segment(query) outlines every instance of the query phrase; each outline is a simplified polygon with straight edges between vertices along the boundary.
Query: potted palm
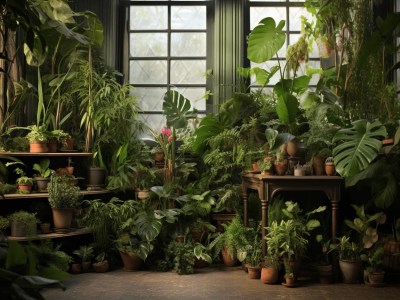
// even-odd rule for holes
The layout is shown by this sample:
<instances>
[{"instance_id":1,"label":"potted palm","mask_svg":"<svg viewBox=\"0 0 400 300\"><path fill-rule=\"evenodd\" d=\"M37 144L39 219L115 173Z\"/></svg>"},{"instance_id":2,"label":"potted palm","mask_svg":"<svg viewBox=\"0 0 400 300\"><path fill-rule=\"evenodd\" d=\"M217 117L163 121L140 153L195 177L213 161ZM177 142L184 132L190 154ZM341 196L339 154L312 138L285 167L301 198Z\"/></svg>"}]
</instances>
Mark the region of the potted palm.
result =
<instances>
[{"instance_id":1,"label":"potted palm","mask_svg":"<svg viewBox=\"0 0 400 300\"><path fill-rule=\"evenodd\" d=\"M34 176L34 180L36 183L36 187L38 192L46 192L47 190L47 186L50 181L50 177L52 170L49 168L50 164L50 160L48 159L44 159L39 162L39 164L35 163L33 166L33 170L37 171L38 175Z\"/></svg>"},{"instance_id":2,"label":"potted palm","mask_svg":"<svg viewBox=\"0 0 400 300\"><path fill-rule=\"evenodd\" d=\"M48 200L53 212L53 217L54 225L56 232L66 232L70 231L74 208L78 205L78 202L81 198L80 189L79 187L70 185L68 176L63 175L59 175L53 174L50 179L48 186L48 194L49 192Z\"/></svg>"}]
</instances>

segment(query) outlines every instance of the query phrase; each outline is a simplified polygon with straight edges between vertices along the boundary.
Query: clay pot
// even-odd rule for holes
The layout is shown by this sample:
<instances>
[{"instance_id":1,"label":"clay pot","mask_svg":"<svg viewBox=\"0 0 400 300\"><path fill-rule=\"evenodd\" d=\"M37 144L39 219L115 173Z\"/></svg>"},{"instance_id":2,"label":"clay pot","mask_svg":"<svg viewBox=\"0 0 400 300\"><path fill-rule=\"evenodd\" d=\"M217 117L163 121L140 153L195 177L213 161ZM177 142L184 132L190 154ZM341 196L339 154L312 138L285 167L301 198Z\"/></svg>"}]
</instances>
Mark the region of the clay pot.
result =
<instances>
[{"instance_id":1,"label":"clay pot","mask_svg":"<svg viewBox=\"0 0 400 300\"><path fill-rule=\"evenodd\" d=\"M120 255L124 265L123 270L126 271L130 272L139 270L141 266L143 261L137 255L123 252L120 251Z\"/></svg>"},{"instance_id":2,"label":"clay pot","mask_svg":"<svg viewBox=\"0 0 400 300\"><path fill-rule=\"evenodd\" d=\"M67 166L69 167L65 167L65 169L67 173L67 175L68 175L72 176L74 172L74 167L72 166Z\"/></svg>"},{"instance_id":3,"label":"clay pot","mask_svg":"<svg viewBox=\"0 0 400 300\"><path fill-rule=\"evenodd\" d=\"M105 261L97 262L92 264L92 271L96 273L102 273L107 272L109 268L109 264L107 260L103 260Z\"/></svg>"},{"instance_id":4,"label":"clay pot","mask_svg":"<svg viewBox=\"0 0 400 300\"><path fill-rule=\"evenodd\" d=\"M287 142L287 145L286 150L288 155L294 157L295 157L298 151L298 144L297 140L294 140Z\"/></svg>"},{"instance_id":5,"label":"clay pot","mask_svg":"<svg viewBox=\"0 0 400 300\"><path fill-rule=\"evenodd\" d=\"M247 269L248 273L248 277L251 279L260 279L261 275L261 268L259 267L248 266Z\"/></svg>"},{"instance_id":6,"label":"clay pot","mask_svg":"<svg viewBox=\"0 0 400 300\"><path fill-rule=\"evenodd\" d=\"M287 170L288 166L286 161L282 162L274 162L274 165L276 174L280 176L285 175Z\"/></svg>"},{"instance_id":7,"label":"clay pot","mask_svg":"<svg viewBox=\"0 0 400 300\"><path fill-rule=\"evenodd\" d=\"M164 154L161 150L160 152L155 152L153 155L155 161L160 162L164 160Z\"/></svg>"},{"instance_id":8,"label":"clay pot","mask_svg":"<svg viewBox=\"0 0 400 300\"><path fill-rule=\"evenodd\" d=\"M325 174L324 161L324 159L322 157L318 156L314 156L313 159L313 167L314 175L320 176Z\"/></svg>"},{"instance_id":9,"label":"clay pot","mask_svg":"<svg viewBox=\"0 0 400 300\"><path fill-rule=\"evenodd\" d=\"M279 276L279 271L277 268L273 267L262 267L261 272L261 276L260 278L262 283L267 284L273 284L277 283Z\"/></svg>"},{"instance_id":10,"label":"clay pot","mask_svg":"<svg viewBox=\"0 0 400 300\"><path fill-rule=\"evenodd\" d=\"M234 257L232 257L229 255L226 247L223 247L223 249L221 251L222 256L225 266L230 267L236 266L238 263L238 259L237 259L235 254Z\"/></svg>"},{"instance_id":11,"label":"clay pot","mask_svg":"<svg viewBox=\"0 0 400 300\"><path fill-rule=\"evenodd\" d=\"M71 208L52 208L53 216L54 228L55 226L56 231L61 231L66 232L70 231L71 223L72 223L73 211L75 211Z\"/></svg>"},{"instance_id":12,"label":"clay pot","mask_svg":"<svg viewBox=\"0 0 400 300\"><path fill-rule=\"evenodd\" d=\"M40 223L41 233L43 234L47 234L51 233L50 227L51 229L50 223L42 223L41 225Z\"/></svg>"},{"instance_id":13,"label":"clay pot","mask_svg":"<svg viewBox=\"0 0 400 300\"><path fill-rule=\"evenodd\" d=\"M353 261L339 260L339 264L343 279L343 282L348 284L359 283L362 276L362 262L360 261Z\"/></svg>"},{"instance_id":14,"label":"clay pot","mask_svg":"<svg viewBox=\"0 0 400 300\"><path fill-rule=\"evenodd\" d=\"M331 176L335 175L336 171L335 166L333 163L326 163L325 166L325 171L327 176Z\"/></svg>"},{"instance_id":15,"label":"clay pot","mask_svg":"<svg viewBox=\"0 0 400 300\"><path fill-rule=\"evenodd\" d=\"M48 149L47 142L42 142L36 141L31 143L30 144L30 152L33 153L44 153L48 152Z\"/></svg>"},{"instance_id":16,"label":"clay pot","mask_svg":"<svg viewBox=\"0 0 400 300\"><path fill-rule=\"evenodd\" d=\"M291 286L295 285L295 279L292 277L285 277L285 282L287 286Z\"/></svg>"},{"instance_id":17,"label":"clay pot","mask_svg":"<svg viewBox=\"0 0 400 300\"><path fill-rule=\"evenodd\" d=\"M23 191L30 193L32 189L32 184L28 183L30 184L18 184L18 190Z\"/></svg>"},{"instance_id":18,"label":"clay pot","mask_svg":"<svg viewBox=\"0 0 400 300\"><path fill-rule=\"evenodd\" d=\"M92 189L99 189L103 187L105 182L105 177L106 173L104 168L96 167L90 167L88 170L88 189L89 187Z\"/></svg>"},{"instance_id":19,"label":"clay pot","mask_svg":"<svg viewBox=\"0 0 400 300\"><path fill-rule=\"evenodd\" d=\"M48 149L48 152L52 153L56 153L57 151L58 146L58 142L57 139L52 139L48 141L47 145Z\"/></svg>"}]
</instances>

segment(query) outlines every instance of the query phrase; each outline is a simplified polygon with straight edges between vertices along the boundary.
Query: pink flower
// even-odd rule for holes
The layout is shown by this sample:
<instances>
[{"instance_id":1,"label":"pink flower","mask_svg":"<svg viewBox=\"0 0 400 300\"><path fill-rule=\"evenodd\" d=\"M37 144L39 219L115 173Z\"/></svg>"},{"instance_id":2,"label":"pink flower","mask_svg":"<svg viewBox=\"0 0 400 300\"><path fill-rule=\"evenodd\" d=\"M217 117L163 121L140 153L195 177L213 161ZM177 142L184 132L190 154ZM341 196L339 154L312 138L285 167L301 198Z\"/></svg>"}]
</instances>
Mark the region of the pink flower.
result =
<instances>
[{"instance_id":1,"label":"pink flower","mask_svg":"<svg viewBox=\"0 0 400 300\"><path fill-rule=\"evenodd\" d=\"M168 142L171 142L173 140L173 136L171 135L169 135L168 138Z\"/></svg>"},{"instance_id":2,"label":"pink flower","mask_svg":"<svg viewBox=\"0 0 400 300\"><path fill-rule=\"evenodd\" d=\"M164 127L163 129L162 127L161 133L164 135L171 136L172 132L171 129Z\"/></svg>"}]
</instances>

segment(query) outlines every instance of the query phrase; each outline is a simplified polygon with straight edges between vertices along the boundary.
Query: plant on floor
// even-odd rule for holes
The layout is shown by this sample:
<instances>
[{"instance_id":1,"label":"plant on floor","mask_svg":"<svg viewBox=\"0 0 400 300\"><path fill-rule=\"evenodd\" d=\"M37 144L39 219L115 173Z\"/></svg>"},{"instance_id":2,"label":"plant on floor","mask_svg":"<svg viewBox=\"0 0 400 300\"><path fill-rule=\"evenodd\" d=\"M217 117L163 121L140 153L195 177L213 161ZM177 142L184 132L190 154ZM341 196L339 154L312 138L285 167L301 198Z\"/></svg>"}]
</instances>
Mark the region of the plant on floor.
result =
<instances>
[{"instance_id":1,"label":"plant on floor","mask_svg":"<svg viewBox=\"0 0 400 300\"><path fill-rule=\"evenodd\" d=\"M190 241L183 242L171 241L168 245L166 252L166 259L171 262L173 266L173 270L180 275L194 274L194 263L195 261L194 246Z\"/></svg>"},{"instance_id":2,"label":"plant on floor","mask_svg":"<svg viewBox=\"0 0 400 300\"><path fill-rule=\"evenodd\" d=\"M92 246L84 245L78 249L73 251L73 255L74 254L81 258L82 263L88 262L92 262L91 261L93 257L94 250Z\"/></svg>"},{"instance_id":3,"label":"plant on floor","mask_svg":"<svg viewBox=\"0 0 400 300\"><path fill-rule=\"evenodd\" d=\"M237 258L239 253L246 250L246 248L249 244L247 237L248 237L248 230L243 224L239 216L235 216L229 223L222 224L224 232L220 233L216 233L215 237L210 244L210 246L214 251L214 259L221 251L221 250L225 249L228 255L233 259Z\"/></svg>"}]
</instances>

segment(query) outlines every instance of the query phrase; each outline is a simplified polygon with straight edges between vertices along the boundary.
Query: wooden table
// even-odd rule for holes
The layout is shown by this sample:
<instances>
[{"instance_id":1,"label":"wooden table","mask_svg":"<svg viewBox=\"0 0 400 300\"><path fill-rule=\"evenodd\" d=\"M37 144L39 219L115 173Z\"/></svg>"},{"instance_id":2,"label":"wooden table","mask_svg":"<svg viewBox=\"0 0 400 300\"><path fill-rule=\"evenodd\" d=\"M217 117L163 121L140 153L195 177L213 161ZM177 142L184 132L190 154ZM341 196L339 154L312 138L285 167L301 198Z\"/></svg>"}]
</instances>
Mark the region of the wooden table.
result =
<instances>
[{"instance_id":1,"label":"wooden table","mask_svg":"<svg viewBox=\"0 0 400 300\"><path fill-rule=\"evenodd\" d=\"M332 219L332 241L335 241L337 230L337 216L339 205L343 180L343 178L338 176L276 176L256 174L242 174L243 201L244 209L244 225L248 226L248 200L249 190L254 190L258 191L259 198L261 202L262 210L262 247L263 255L266 255L266 241L264 238L268 224L268 205L275 195L277 193L281 191L321 191L326 194L331 203Z\"/></svg>"}]
</instances>

